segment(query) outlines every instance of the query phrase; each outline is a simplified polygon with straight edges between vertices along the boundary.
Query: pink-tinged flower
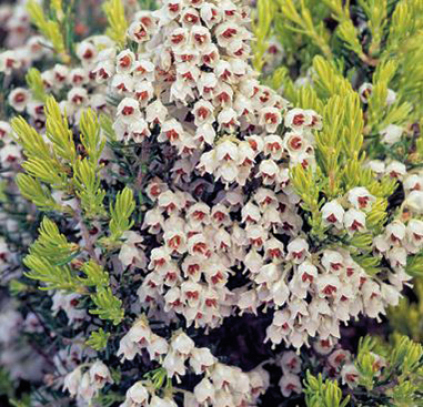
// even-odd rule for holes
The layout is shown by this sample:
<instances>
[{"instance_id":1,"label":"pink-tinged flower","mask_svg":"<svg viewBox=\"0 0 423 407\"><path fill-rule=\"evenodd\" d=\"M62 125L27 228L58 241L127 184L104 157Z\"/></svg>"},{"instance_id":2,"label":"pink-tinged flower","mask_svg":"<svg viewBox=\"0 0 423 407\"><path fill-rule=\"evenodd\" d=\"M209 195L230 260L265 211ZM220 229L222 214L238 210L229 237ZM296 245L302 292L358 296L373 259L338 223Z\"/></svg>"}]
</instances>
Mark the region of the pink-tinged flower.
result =
<instances>
[{"instance_id":1,"label":"pink-tinged flower","mask_svg":"<svg viewBox=\"0 0 423 407\"><path fill-rule=\"evenodd\" d=\"M204 373L208 369L216 363L216 359L208 348L194 348L191 353L189 362L195 374L199 375Z\"/></svg>"},{"instance_id":2,"label":"pink-tinged flower","mask_svg":"<svg viewBox=\"0 0 423 407\"><path fill-rule=\"evenodd\" d=\"M209 29L216 25L217 24L222 20L222 10L215 5L209 2L204 2L201 7L200 10L200 14L203 21L204 21L206 25Z\"/></svg>"},{"instance_id":3,"label":"pink-tinged flower","mask_svg":"<svg viewBox=\"0 0 423 407\"><path fill-rule=\"evenodd\" d=\"M215 395L215 389L213 385L209 379L205 378L204 378L195 386L194 390L194 394L196 398L197 401L201 404L208 403L206 404L213 403Z\"/></svg>"},{"instance_id":4,"label":"pink-tinged flower","mask_svg":"<svg viewBox=\"0 0 423 407\"><path fill-rule=\"evenodd\" d=\"M107 60L103 61L100 61L92 71L93 74L97 83L102 83L110 80L115 72L115 66L112 60ZM131 77L123 75L115 75L111 85L117 93L130 92L133 86Z\"/></svg>"},{"instance_id":5,"label":"pink-tinged flower","mask_svg":"<svg viewBox=\"0 0 423 407\"><path fill-rule=\"evenodd\" d=\"M83 64L87 65L92 63L95 59L97 55L97 50L93 43L92 43L88 41L83 41L78 45L77 50L77 54L78 58L82 61Z\"/></svg>"},{"instance_id":6,"label":"pink-tinged flower","mask_svg":"<svg viewBox=\"0 0 423 407\"><path fill-rule=\"evenodd\" d=\"M8 99L8 101L11 107L17 111L22 113L25 109L30 99L30 94L26 89L22 88L16 88L9 94Z\"/></svg>"},{"instance_id":7,"label":"pink-tinged flower","mask_svg":"<svg viewBox=\"0 0 423 407\"><path fill-rule=\"evenodd\" d=\"M302 390L301 380L300 380L299 376L289 373L284 373L279 382L279 386L284 397L290 397L293 393L297 394L301 394Z\"/></svg>"},{"instance_id":8,"label":"pink-tinged flower","mask_svg":"<svg viewBox=\"0 0 423 407\"><path fill-rule=\"evenodd\" d=\"M366 216L364 212L352 208L347 211L344 216L344 224L349 233L352 234L358 232L360 233L366 230Z\"/></svg>"},{"instance_id":9,"label":"pink-tinged flower","mask_svg":"<svg viewBox=\"0 0 423 407\"><path fill-rule=\"evenodd\" d=\"M312 116L309 111L306 111L302 109L296 108L288 111L285 115L285 126L297 132L302 132L303 128L308 127L312 125Z\"/></svg>"},{"instance_id":10,"label":"pink-tinged flower","mask_svg":"<svg viewBox=\"0 0 423 407\"><path fill-rule=\"evenodd\" d=\"M269 135L264 138L264 146L263 150L266 155L270 155L272 159L277 161L281 159L284 151L283 144L281 137L278 135Z\"/></svg>"},{"instance_id":11,"label":"pink-tinged flower","mask_svg":"<svg viewBox=\"0 0 423 407\"><path fill-rule=\"evenodd\" d=\"M282 115L280 110L276 108L272 107L263 108L260 114L260 119L259 124L264 127L268 133L275 133L278 127L282 122Z\"/></svg>"},{"instance_id":12,"label":"pink-tinged flower","mask_svg":"<svg viewBox=\"0 0 423 407\"><path fill-rule=\"evenodd\" d=\"M152 82L154 79L154 71L155 67L153 63L151 61L142 59L134 62L134 66L132 72L132 76L137 79L141 81L147 81Z\"/></svg>"},{"instance_id":13,"label":"pink-tinged flower","mask_svg":"<svg viewBox=\"0 0 423 407\"><path fill-rule=\"evenodd\" d=\"M107 383L113 383L113 380L111 376L110 372L108 368L105 364L100 361L96 361L89 369L89 373L91 381L95 387L96 389L100 389L104 387Z\"/></svg>"},{"instance_id":14,"label":"pink-tinged flower","mask_svg":"<svg viewBox=\"0 0 423 407\"><path fill-rule=\"evenodd\" d=\"M117 108L117 114L120 119L125 123L129 125L136 122L141 119L141 113L138 101L134 99L130 98L124 98L119 104Z\"/></svg>"},{"instance_id":15,"label":"pink-tinged flower","mask_svg":"<svg viewBox=\"0 0 423 407\"><path fill-rule=\"evenodd\" d=\"M142 382L138 382L133 385L133 386L129 388L126 394L126 398L131 404L129 405L141 405L149 401L150 396L149 392Z\"/></svg>"},{"instance_id":16,"label":"pink-tinged flower","mask_svg":"<svg viewBox=\"0 0 423 407\"><path fill-rule=\"evenodd\" d=\"M385 234L387 238L390 243L396 245L400 245L403 240L404 240L406 233L406 227L402 222L398 221L395 221L391 223L386 227Z\"/></svg>"},{"instance_id":17,"label":"pink-tinged flower","mask_svg":"<svg viewBox=\"0 0 423 407\"><path fill-rule=\"evenodd\" d=\"M423 245L423 221L415 219L411 219L407 226L407 232L406 230L408 241L415 246L421 248Z\"/></svg>"},{"instance_id":18,"label":"pink-tinged flower","mask_svg":"<svg viewBox=\"0 0 423 407\"><path fill-rule=\"evenodd\" d=\"M4 121L0 121L0 140L1 140L5 142L11 141L9 139L12 133L12 129L10 125L6 122Z\"/></svg>"},{"instance_id":19,"label":"pink-tinged flower","mask_svg":"<svg viewBox=\"0 0 423 407\"><path fill-rule=\"evenodd\" d=\"M397 161L393 161L387 166L385 170L385 174L389 175L392 178L401 180L406 173L406 168L404 164Z\"/></svg>"},{"instance_id":20,"label":"pink-tinged flower","mask_svg":"<svg viewBox=\"0 0 423 407\"><path fill-rule=\"evenodd\" d=\"M136 143L142 143L145 139L150 137L151 133L148 124L145 120L141 119L137 121L130 124L128 129L131 139Z\"/></svg>"},{"instance_id":21,"label":"pink-tinged flower","mask_svg":"<svg viewBox=\"0 0 423 407\"><path fill-rule=\"evenodd\" d=\"M78 390L80 386L82 378L82 373L81 368L77 367L76 369L66 375L64 379L63 389L68 391L71 397L75 397L78 393Z\"/></svg>"},{"instance_id":22,"label":"pink-tinged flower","mask_svg":"<svg viewBox=\"0 0 423 407\"><path fill-rule=\"evenodd\" d=\"M193 113L195 120L195 125L199 127L207 124L211 124L215 121L214 112L214 107L209 101L199 100L194 106Z\"/></svg>"},{"instance_id":23,"label":"pink-tinged flower","mask_svg":"<svg viewBox=\"0 0 423 407\"><path fill-rule=\"evenodd\" d=\"M351 356L350 352L343 349L337 349L339 350L335 350L328 358L328 361L331 366L336 369L339 369L344 365L350 362L351 360Z\"/></svg>"},{"instance_id":24,"label":"pink-tinged flower","mask_svg":"<svg viewBox=\"0 0 423 407\"><path fill-rule=\"evenodd\" d=\"M7 51L0 53L0 72L2 72L6 74L6 75L10 75L13 71L19 69L21 66L21 62L18 58L16 51L12 50L7 50Z\"/></svg>"},{"instance_id":25,"label":"pink-tinged flower","mask_svg":"<svg viewBox=\"0 0 423 407\"><path fill-rule=\"evenodd\" d=\"M338 252L334 250L324 250L323 255L321 260L322 264L326 271L331 272L335 274L339 274L344 268L344 259L341 253Z\"/></svg>"},{"instance_id":26,"label":"pink-tinged flower","mask_svg":"<svg viewBox=\"0 0 423 407\"><path fill-rule=\"evenodd\" d=\"M360 375L357 369L354 365L355 364L346 364L342 367L341 374L342 382L344 385L348 385L348 387L353 388L357 386L359 381Z\"/></svg>"},{"instance_id":27,"label":"pink-tinged flower","mask_svg":"<svg viewBox=\"0 0 423 407\"><path fill-rule=\"evenodd\" d=\"M293 261L293 263L297 264L301 264L310 254L308 250L309 249L309 245L308 244L304 239L300 238L297 238L292 241L289 244L287 248L288 250L288 254L287 259Z\"/></svg>"},{"instance_id":28,"label":"pink-tinged flower","mask_svg":"<svg viewBox=\"0 0 423 407\"><path fill-rule=\"evenodd\" d=\"M69 84L75 87L79 87L80 86L85 85L89 82L88 72L82 68L75 68L69 72L68 79Z\"/></svg>"},{"instance_id":29,"label":"pink-tinged flower","mask_svg":"<svg viewBox=\"0 0 423 407\"><path fill-rule=\"evenodd\" d=\"M134 88L134 92L133 96L140 102L141 107L146 107L151 100L153 99L154 95L154 89L152 83L148 81L137 81Z\"/></svg>"},{"instance_id":30,"label":"pink-tinged flower","mask_svg":"<svg viewBox=\"0 0 423 407\"><path fill-rule=\"evenodd\" d=\"M373 85L370 83L363 83L360 87L358 91L359 94L362 102L364 103L368 103L368 101L372 94L373 90Z\"/></svg>"},{"instance_id":31,"label":"pink-tinged flower","mask_svg":"<svg viewBox=\"0 0 423 407\"><path fill-rule=\"evenodd\" d=\"M230 22L225 22L218 25L215 30L215 33L219 46L223 48L227 48L230 44L230 43L239 38L241 34L241 30L237 23Z\"/></svg>"},{"instance_id":32,"label":"pink-tinged flower","mask_svg":"<svg viewBox=\"0 0 423 407\"><path fill-rule=\"evenodd\" d=\"M327 203L321 208L322 216L323 220L326 225L330 226L332 225L339 229L343 228L343 221L345 212L341 204L336 201L332 201Z\"/></svg>"},{"instance_id":33,"label":"pink-tinged flower","mask_svg":"<svg viewBox=\"0 0 423 407\"><path fill-rule=\"evenodd\" d=\"M291 351L286 351L288 352L284 352L282 357L279 363L282 370L285 373L299 374L301 371L301 360L300 358L295 352Z\"/></svg>"},{"instance_id":34,"label":"pink-tinged flower","mask_svg":"<svg viewBox=\"0 0 423 407\"><path fill-rule=\"evenodd\" d=\"M316 352L320 354L325 356L332 352L333 349L336 342L336 340L324 339L318 339L317 341L313 342L313 347Z\"/></svg>"},{"instance_id":35,"label":"pink-tinged flower","mask_svg":"<svg viewBox=\"0 0 423 407\"><path fill-rule=\"evenodd\" d=\"M165 123L166 118L168 114L168 112L166 108L162 103L160 100L157 100L147 106L146 113L146 121L151 124L159 124L161 125ZM166 136L169 141L173 137L169 137L167 134ZM162 130L162 135L163 133L163 128Z\"/></svg>"},{"instance_id":36,"label":"pink-tinged flower","mask_svg":"<svg viewBox=\"0 0 423 407\"><path fill-rule=\"evenodd\" d=\"M338 297L341 285L341 282L338 277L334 275L327 274L318 276L316 281L316 285L321 298L329 298Z\"/></svg>"},{"instance_id":37,"label":"pink-tinged flower","mask_svg":"<svg viewBox=\"0 0 423 407\"><path fill-rule=\"evenodd\" d=\"M128 35L131 40L134 41L139 44L150 40L151 39L150 34L148 30L140 21L133 21L129 27L128 31Z\"/></svg>"},{"instance_id":38,"label":"pink-tinged flower","mask_svg":"<svg viewBox=\"0 0 423 407\"><path fill-rule=\"evenodd\" d=\"M369 210L376 199L373 195L371 195L367 189L363 187L358 187L351 189L348 193L348 201L356 208L354 209L365 211Z\"/></svg>"},{"instance_id":39,"label":"pink-tinged flower","mask_svg":"<svg viewBox=\"0 0 423 407\"><path fill-rule=\"evenodd\" d=\"M85 106L88 102L89 97L86 89L82 87L73 87L69 92L67 98L68 102L74 107L78 109L79 108Z\"/></svg>"},{"instance_id":40,"label":"pink-tinged flower","mask_svg":"<svg viewBox=\"0 0 423 407\"><path fill-rule=\"evenodd\" d=\"M55 85L57 89L61 89L68 81L69 73L69 69L66 65L56 64L53 69L54 79Z\"/></svg>"},{"instance_id":41,"label":"pink-tinged flower","mask_svg":"<svg viewBox=\"0 0 423 407\"><path fill-rule=\"evenodd\" d=\"M16 165L19 161L21 157L21 153L20 149L17 145L13 144L7 144L0 149L0 161L3 168L7 169L12 167Z\"/></svg>"}]
</instances>

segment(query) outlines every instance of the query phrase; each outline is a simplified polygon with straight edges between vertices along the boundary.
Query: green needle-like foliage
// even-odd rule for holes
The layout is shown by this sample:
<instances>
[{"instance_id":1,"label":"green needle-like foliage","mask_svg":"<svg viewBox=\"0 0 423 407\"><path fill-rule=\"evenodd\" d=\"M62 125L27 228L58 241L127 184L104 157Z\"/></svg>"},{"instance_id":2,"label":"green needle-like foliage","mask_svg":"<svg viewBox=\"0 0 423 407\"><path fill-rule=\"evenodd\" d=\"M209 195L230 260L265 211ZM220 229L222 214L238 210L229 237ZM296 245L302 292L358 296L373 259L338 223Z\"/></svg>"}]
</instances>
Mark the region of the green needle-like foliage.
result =
<instances>
[{"instance_id":1,"label":"green needle-like foliage","mask_svg":"<svg viewBox=\"0 0 423 407\"><path fill-rule=\"evenodd\" d=\"M336 381L327 380L323 381L321 374L316 378L309 372L307 372L307 376L305 382L305 387L304 391L305 395L305 399L307 407L346 407L350 400L350 396L343 398L342 391Z\"/></svg>"},{"instance_id":2,"label":"green needle-like foliage","mask_svg":"<svg viewBox=\"0 0 423 407\"><path fill-rule=\"evenodd\" d=\"M118 325L122 320L124 316L124 312L122 308L122 301L115 297L112 293L110 287L106 288L102 287L98 289L96 293L91 296L92 301L96 307L95 309L90 309L90 313L94 315L98 315L101 319L106 320L110 320L114 325Z\"/></svg>"},{"instance_id":3,"label":"green needle-like foliage","mask_svg":"<svg viewBox=\"0 0 423 407\"><path fill-rule=\"evenodd\" d=\"M25 274L27 277L45 284L46 285L39 288L42 290L50 290L52 289L80 293L82 288L72 274L70 267L66 265L56 266L50 263L47 259L36 254L30 254L24 258L24 264L31 270Z\"/></svg>"},{"instance_id":4,"label":"green needle-like foliage","mask_svg":"<svg viewBox=\"0 0 423 407\"><path fill-rule=\"evenodd\" d=\"M103 350L107 347L108 341L110 337L110 333L106 333L101 327L98 331L93 331L90 336L88 340L86 341L86 345L97 351L99 351Z\"/></svg>"},{"instance_id":5,"label":"green needle-like foliage","mask_svg":"<svg viewBox=\"0 0 423 407\"><path fill-rule=\"evenodd\" d=\"M34 98L42 102L46 101L47 97L44 84L39 70L35 68L31 68L28 72L25 78L28 86L30 89Z\"/></svg>"},{"instance_id":6,"label":"green needle-like foliage","mask_svg":"<svg viewBox=\"0 0 423 407\"><path fill-rule=\"evenodd\" d=\"M129 230L133 225L133 220L131 220L131 216L135 209L135 202L132 190L126 187L125 189L117 194L115 204L110 204L110 210L111 220L109 225L111 234L110 239L113 242L117 242L121 238L123 233Z\"/></svg>"},{"instance_id":7,"label":"green needle-like foliage","mask_svg":"<svg viewBox=\"0 0 423 407\"><path fill-rule=\"evenodd\" d=\"M104 3L103 8L106 15L109 27L108 30L108 35L114 40L122 47L123 47L126 41L126 33L128 26L128 22L126 21L124 7L121 0L109 0Z\"/></svg>"},{"instance_id":8,"label":"green needle-like foliage","mask_svg":"<svg viewBox=\"0 0 423 407\"><path fill-rule=\"evenodd\" d=\"M62 265L67 264L79 253L79 246L73 243L69 243L65 236L61 234L56 224L46 217L44 217L39 229L40 234L38 238L31 247L31 254L33 254L46 259L53 265Z\"/></svg>"},{"instance_id":9,"label":"green needle-like foliage","mask_svg":"<svg viewBox=\"0 0 423 407\"><path fill-rule=\"evenodd\" d=\"M77 160L74 164L73 168L74 172L73 182L75 186L75 190L76 194L81 201L82 208L87 217L92 218L104 214L104 209L103 202L106 192L101 187L101 181L98 174L98 167L97 162L93 165L90 159L85 159L81 160Z\"/></svg>"}]
</instances>

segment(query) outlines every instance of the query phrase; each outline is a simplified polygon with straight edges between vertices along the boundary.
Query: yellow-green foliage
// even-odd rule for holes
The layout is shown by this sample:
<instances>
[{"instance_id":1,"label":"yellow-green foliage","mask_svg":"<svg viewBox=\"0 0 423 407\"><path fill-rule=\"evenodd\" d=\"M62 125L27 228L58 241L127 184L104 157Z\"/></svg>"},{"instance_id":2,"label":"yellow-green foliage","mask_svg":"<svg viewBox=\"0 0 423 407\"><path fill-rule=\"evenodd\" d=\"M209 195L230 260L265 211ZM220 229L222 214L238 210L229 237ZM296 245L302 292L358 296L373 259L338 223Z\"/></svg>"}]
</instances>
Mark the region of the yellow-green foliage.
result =
<instances>
[{"instance_id":1,"label":"yellow-green foliage","mask_svg":"<svg viewBox=\"0 0 423 407\"><path fill-rule=\"evenodd\" d=\"M35 68L31 68L28 72L25 78L28 86L31 91L34 98L39 101L45 102L47 98L43 81L41 77L41 74L39 70Z\"/></svg>"},{"instance_id":2,"label":"yellow-green foliage","mask_svg":"<svg viewBox=\"0 0 423 407\"><path fill-rule=\"evenodd\" d=\"M65 42L61 29L59 22L51 19L47 18L42 7L39 3L34 0L30 0L27 4L27 9L32 21L38 29L51 43L56 52L61 55L65 62L69 62L69 58L66 53ZM61 12L61 6L60 1L56 1L52 2L53 8L57 13L59 6Z\"/></svg>"},{"instance_id":3,"label":"yellow-green foliage","mask_svg":"<svg viewBox=\"0 0 423 407\"><path fill-rule=\"evenodd\" d=\"M350 395L344 398L341 390L337 382L328 379L324 381L321 374L317 377L313 376L310 372L307 372L304 390L306 406L309 407L346 407L350 400Z\"/></svg>"},{"instance_id":4,"label":"yellow-green foliage","mask_svg":"<svg viewBox=\"0 0 423 407\"><path fill-rule=\"evenodd\" d=\"M418 342L423 342L423 321L422 317L423 313L423 281L421 277L414 280L414 292L418 301L412 302L407 298L403 298L398 306L390 308L388 314L390 323L396 332L406 335ZM422 258L420 258L420 264L423 264Z\"/></svg>"},{"instance_id":5,"label":"yellow-green foliage","mask_svg":"<svg viewBox=\"0 0 423 407\"><path fill-rule=\"evenodd\" d=\"M126 33L128 26L127 21L125 17L125 12L123 4L121 0L108 0L103 4L103 9L106 15L108 22L108 29L107 31L108 35L122 47L125 45L126 39Z\"/></svg>"},{"instance_id":6,"label":"yellow-green foliage","mask_svg":"<svg viewBox=\"0 0 423 407\"><path fill-rule=\"evenodd\" d=\"M264 64L265 63L264 56L268 48L268 41L272 31L272 24L275 13L274 0L258 0L257 5L257 20L253 19L252 24L252 30L255 36L255 40L252 45L254 58L253 59L253 67L259 72L261 72Z\"/></svg>"}]
</instances>

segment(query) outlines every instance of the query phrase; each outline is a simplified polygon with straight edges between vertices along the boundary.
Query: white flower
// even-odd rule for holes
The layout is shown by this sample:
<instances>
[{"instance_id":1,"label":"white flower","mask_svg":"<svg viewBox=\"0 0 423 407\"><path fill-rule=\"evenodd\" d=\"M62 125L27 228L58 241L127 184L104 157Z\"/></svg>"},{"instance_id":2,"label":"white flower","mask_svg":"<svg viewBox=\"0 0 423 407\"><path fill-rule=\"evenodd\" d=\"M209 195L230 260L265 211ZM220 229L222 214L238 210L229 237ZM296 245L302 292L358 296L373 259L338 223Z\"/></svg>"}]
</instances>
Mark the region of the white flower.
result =
<instances>
[{"instance_id":1,"label":"white flower","mask_svg":"<svg viewBox=\"0 0 423 407\"><path fill-rule=\"evenodd\" d=\"M288 250L288 254L287 259L292 261L297 264L301 264L309 254L308 250L309 248L308 244L304 239L300 238L297 238L292 241L289 244L287 248Z\"/></svg>"},{"instance_id":2,"label":"white flower","mask_svg":"<svg viewBox=\"0 0 423 407\"><path fill-rule=\"evenodd\" d=\"M414 245L418 247L422 247L423 245L423 221L415 219L411 219L407 226L407 232L408 240Z\"/></svg>"},{"instance_id":3,"label":"white flower","mask_svg":"<svg viewBox=\"0 0 423 407\"><path fill-rule=\"evenodd\" d=\"M391 124L379 132L383 136L382 141L384 143L390 145L397 143L400 140L404 130L401 126Z\"/></svg>"},{"instance_id":4,"label":"white flower","mask_svg":"<svg viewBox=\"0 0 423 407\"><path fill-rule=\"evenodd\" d=\"M371 195L367 189L363 187L355 187L348 192L348 201L358 210L366 210L370 209L372 204L376 199L375 197Z\"/></svg>"},{"instance_id":5,"label":"white flower","mask_svg":"<svg viewBox=\"0 0 423 407\"><path fill-rule=\"evenodd\" d=\"M342 228L343 224L343 219L345 211L342 206L336 201L332 201L326 203L321 210L324 223L328 225L333 225L338 229Z\"/></svg>"},{"instance_id":6,"label":"white flower","mask_svg":"<svg viewBox=\"0 0 423 407\"><path fill-rule=\"evenodd\" d=\"M195 345L192 339L185 334L186 333L181 332L176 336L172 339L171 343L172 349L176 351L180 354L186 356L188 356L191 352L194 349Z\"/></svg>"},{"instance_id":7,"label":"white flower","mask_svg":"<svg viewBox=\"0 0 423 407\"><path fill-rule=\"evenodd\" d=\"M149 396L150 396L149 392L145 386L140 382L138 382L129 388L126 394L127 399L129 399L131 403L135 403L141 405L149 400Z\"/></svg>"},{"instance_id":8,"label":"white flower","mask_svg":"<svg viewBox=\"0 0 423 407\"><path fill-rule=\"evenodd\" d=\"M312 125L312 115L308 112L301 109L295 108L288 111L285 116L285 125L293 130L298 131L302 131L304 127Z\"/></svg>"},{"instance_id":9,"label":"white flower","mask_svg":"<svg viewBox=\"0 0 423 407\"><path fill-rule=\"evenodd\" d=\"M129 124L139 121L141 117L141 113L138 101L134 99L130 98L124 98L119 104L117 108L117 113L118 115L124 123Z\"/></svg>"},{"instance_id":10,"label":"white flower","mask_svg":"<svg viewBox=\"0 0 423 407\"><path fill-rule=\"evenodd\" d=\"M82 376L81 367L80 369L79 367L74 370L66 375L64 379L64 382L63 389L69 391L71 397L75 397L78 393L78 390L81 382Z\"/></svg>"},{"instance_id":11,"label":"white flower","mask_svg":"<svg viewBox=\"0 0 423 407\"><path fill-rule=\"evenodd\" d=\"M191 353L189 362L195 374L199 375L203 373L207 369L214 365L216 362L216 358L212 355L210 350L207 348L194 348Z\"/></svg>"},{"instance_id":12,"label":"white flower","mask_svg":"<svg viewBox=\"0 0 423 407\"><path fill-rule=\"evenodd\" d=\"M99 389L103 388L106 383L113 383L110 372L106 365L100 361L96 361L91 367L89 371L91 381L97 389Z\"/></svg>"},{"instance_id":13,"label":"white flower","mask_svg":"<svg viewBox=\"0 0 423 407\"><path fill-rule=\"evenodd\" d=\"M150 401L149 407L178 407L176 403L174 401L167 397L165 398L161 398L157 396L153 396Z\"/></svg>"},{"instance_id":14,"label":"white flower","mask_svg":"<svg viewBox=\"0 0 423 407\"><path fill-rule=\"evenodd\" d=\"M23 112L25 109L30 98L30 94L29 93L26 89L22 88L15 88L15 89L11 91L8 97L8 101L9 103L15 110L19 112Z\"/></svg>"},{"instance_id":15,"label":"white flower","mask_svg":"<svg viewBox=\"0 0 423 407\"><path fill-rule=\"evenodd\" d=\"M215 389L213 385L208 378L204 378L195 386L194 390L194 394L197 400L200 404L207 403L212 403L215 395Z\"/></svg>"},{"instance_id":16,"label":"white flower","mask_svg":"<svg viewBox=\"0 0 423 407\"><path fill-rule=\"evenodd\" d=\"M301 382L299 376L289 373L284 373L279 382L279 386L284 397L290 397L292 393L301 394L302 390L302 387Z\"/></svg>"},{"instance_id":17,"label":"white flower","mask_svg":"<svg viewBox=\"0 0 423 407\"><path fill-rule=\"evenodd\" d=\"M278 127L282 122L282 115L280 110L276 108L272 107L263 108L260 114L260 119L259 124L265 127L267 132L270 133L275 133Z\"/></svg>"},{"instance_id":18,"label":"white flower","mask_svg":"<svg viewBox=\"0 0 423 407\"><path fill-rule=\"evenodd\" d=\"M358 92L363 103L368 103L368 101L372 93L373 89L373 85L370 83L363 83L360 87L358 91Z\"/></svg>"},{"instance_id":19,"label":"white flower","mask_svg":"<svg viewBox=\"0 0 423 407\"><path fill-rule=\"evenodd\" d=\"M347 229L350 233L350 234L354 234L356 232L362 232L365 230L366 224L366 216L364 212L363 212L353 208L348 210L345 214L344 219L344 224Z\"/></svg>"},{"instance_id":20,"label":"white flower","mask_svg":"<svg viewBox=\"0 0 423 407\"><path fill-rule=\"evenodd\" d=\"M398 221L394 221L387 226L385 232L386 236L392 244L399 244L404 240L406 232L406 228L404 224L402 222Z\"/></svg>"},{"instance_id":21,"label":"white flower","mask_svg":"<svg viewBox=\"0 0 423 407\"><path fill-rule=\"evenodd\" d=\"M373 172L380 176L381 174L382 176L385 172L385 162L378 160L372 160L368 162L367 165Z\"/></svg>"},{"instance_id":22,"label":"white flower","mask_svg":"<svg viewBox=\"0 0 423 407\"><path fill-rule=\"evenodd\" d=\"M90 376L91 375L87 372L82 375L82 377L78 390L78 394L81 398L87 402L91 401L95 395L97 391L96 387L91 381Z\"/></svg>"},{"instance_id":23,"label":"white flower","mask_svg":"<svg viewBox=\"0 0 423 407\"><path fill-rule=\"evenodd\" d=\"M345 386L345 384L352 388L353 387L357 386L359 378L359 373L357 369L354 365L355 364L345 364L342 368L341 372L342 382Z\"/></svg>"},{"instance_id":24,"label":"white flower","mask_svg":"<svg viewBox=\"0 0 423 407\"><path fill-rule=\"evenodd\" d=\"M423 214L423 191L415 190L417 191L412 191L407 197L405 200L405 206L406 206L414 212L419 215Z\"/></svg>"},{"instance_id":25,"label":"white flower","mask_svg":"<svg viewBox=\"0 0 423 407\"><path fill-rule=\"evenodd\" d=\"M292 351L287 351L289 352L284 352L282 357L280 361L280 365L284 373L288 373L299 374L301 371L301 360L299 356L294 352Z\"/></svg>"},{"instance_id":26,"label":"white flower","mask_svg":"<svg viewBox=\"0 0 423 407\"><path fill-rule=\"evenodd\" d=\"M77 49L77 55L81 61L85 64L88 64L92 62L95 58L97 54L97 51L95 47L91 42L87 41L82 41L84 42L79 43Z\"/></svg>"},{"instance_id":27,"label":"white flower","mask_svg":"<svg viewBox=\"0 0 423 407\"><path fill-rule=\"evenodd\" d=\"M406 168L404 164L397 161L393 161L386 167L385 172L387 174L392 178L402 179L402 178L406 173Z\"/></svg>"}]
</instances>

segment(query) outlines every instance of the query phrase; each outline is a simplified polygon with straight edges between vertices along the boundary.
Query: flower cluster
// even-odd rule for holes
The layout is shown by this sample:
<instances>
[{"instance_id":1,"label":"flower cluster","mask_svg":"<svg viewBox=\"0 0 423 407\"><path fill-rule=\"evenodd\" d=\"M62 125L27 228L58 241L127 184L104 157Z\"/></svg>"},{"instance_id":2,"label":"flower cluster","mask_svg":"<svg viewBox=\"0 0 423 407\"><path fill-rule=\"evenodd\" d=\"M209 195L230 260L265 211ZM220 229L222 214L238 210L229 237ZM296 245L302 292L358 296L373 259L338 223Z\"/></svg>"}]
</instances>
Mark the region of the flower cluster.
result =
<instances>
[{"instance_id":1,"label":"flower cluster","mask_svg":"<svg viewBox=\"0 0 423 407\"><path fill-rule=\"evenodd\" d=\"M69 390L70 395L89 403L107 383L114 383L109 370L105 364L100 361L96 361L84 372L86 366L81 365L67 375L64 380L64 389Z\"/></svg>"},{"instance_id":2,"label":"flower cluster","mask_svg":"<svg viewBox=\"0 0 423 407\"><path fill-rule=\"evenodd\" d=\"M184 391L184 405L193 407L206 404L231 406L254 405L255 401L267 388L269 379L267 372L259 368L248 373L244 373L241 369L223 364L217 361L208 348L198 348L192 339L183 332L176 332L169 341L154 333L149 326L146 317L141 317L121 340L119 354L126 360L132 360L137 354L141 354L143 350L147 351L151 360L161 360L167 377L171 378L175 377L180 378L191 372L198 376L203 376L202 380L195 386L192 393ZM124 407L137 405L146 406L162 406L172 407L176 405L172 397L172 390L164 391L164 398L159 398L158 389L146 380L135 383L127 392ZM178 392L178 389L173 389L173 392Z\"/></svg>"}]
</instances>

